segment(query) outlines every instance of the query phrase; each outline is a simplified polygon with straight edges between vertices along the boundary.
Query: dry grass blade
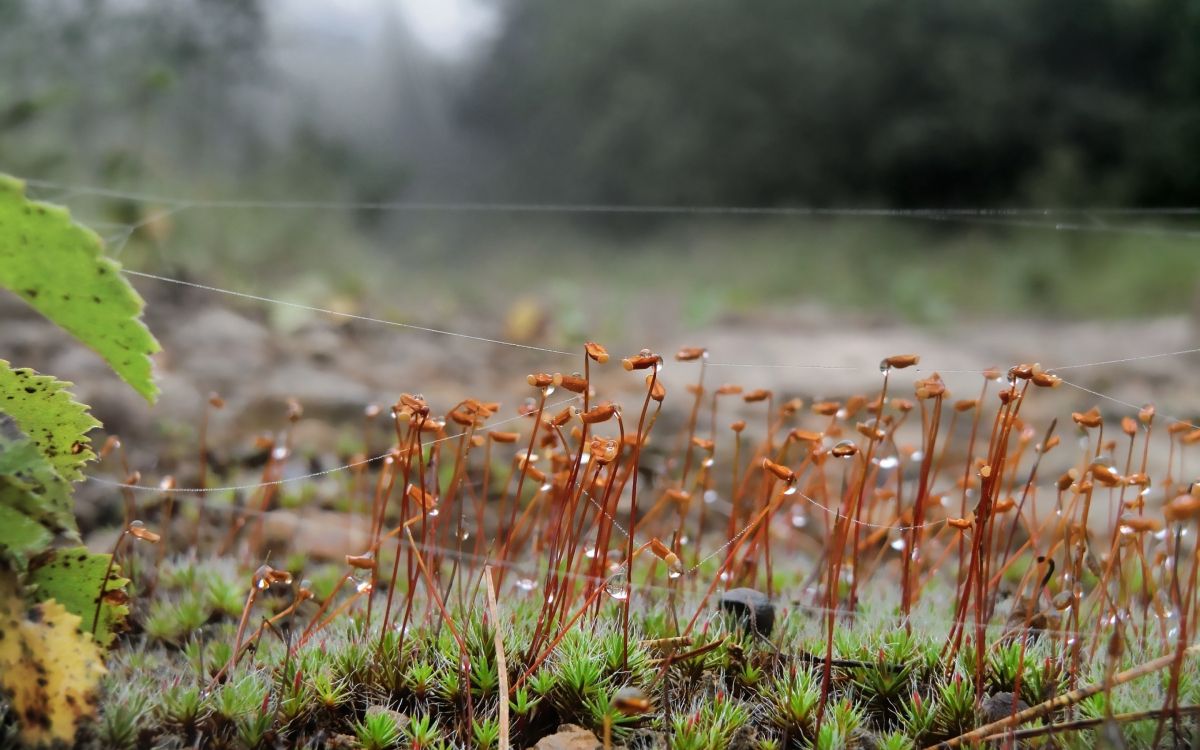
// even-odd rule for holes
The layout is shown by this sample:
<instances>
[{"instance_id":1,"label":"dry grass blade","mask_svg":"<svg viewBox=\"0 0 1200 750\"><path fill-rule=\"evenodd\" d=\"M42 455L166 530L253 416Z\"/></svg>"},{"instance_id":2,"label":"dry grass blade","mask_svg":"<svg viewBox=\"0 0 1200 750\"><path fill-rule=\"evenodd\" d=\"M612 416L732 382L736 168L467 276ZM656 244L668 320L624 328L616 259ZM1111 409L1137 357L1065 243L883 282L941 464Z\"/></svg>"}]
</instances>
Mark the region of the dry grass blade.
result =
<instances>
[{"instance_id":1,"label":"dry grass blade","mask_svg":"<svg viewBox=\"0 0 1200 750\"><path fill-rule=\"evenodd\" d=\"M499 692L500 698L498 708L499 730L500 734L499 745L500 750L508 750L510 746L509 738L510 734L510 721L508 699L508 673L500 625L501 621L499 613L491 570L491 566L484 566L484 577L489 613L493 621L493 632L499 683Z\"/></svg>"},{"instance_id":2,"label":"dry grass blade","mask_svg":"<svg viewBox=\"0 0 1200 750\"><path fill-rule=\"evenodd\" d=\"M1178 658L1174 652L1114 675L1108 681L1091 685L1056 696L1039 704L946 741L929 746L926 750L934 750L938 748L953 748L972 744L1002 733L1006 728L1019 725L1042 716L1052 711L1076 704L1092 696L1138 678L1154 673L1171 665ZM1192 655L1200 652L1200 643L1186 648L1183 655Z\"/></svg>"},{"instance_id":3,"label":"dry grass blade","mask_svg":"<svg viewBox=\"0 0 1200 750\"><path fill-rule=\"evenodd\" d=\"M1200 714L1200 705L1180 706L1177 710L1155 709L1117 714L1107 717L1101 717L1077 720L992 735L984 739L990 741L1006 739L1018 741L1050 735L1087 729L1111 722L1120 724L1151 720L1173 715L1187 716Z\"/></svg>"}]
</instances>

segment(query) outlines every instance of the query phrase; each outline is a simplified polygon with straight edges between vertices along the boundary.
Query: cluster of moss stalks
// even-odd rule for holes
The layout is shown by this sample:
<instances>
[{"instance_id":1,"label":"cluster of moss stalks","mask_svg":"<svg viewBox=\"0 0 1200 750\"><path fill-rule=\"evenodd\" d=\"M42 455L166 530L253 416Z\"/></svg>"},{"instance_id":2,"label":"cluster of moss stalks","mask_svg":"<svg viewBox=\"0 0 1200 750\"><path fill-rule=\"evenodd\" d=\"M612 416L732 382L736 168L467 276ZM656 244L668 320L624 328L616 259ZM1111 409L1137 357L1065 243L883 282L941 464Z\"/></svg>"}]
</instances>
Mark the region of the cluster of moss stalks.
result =
<instances>
[{"instance_id":1,"label":"cluster of moss stalks","mask_svg":"<svg viewBox=\"0 0 1200 750\"><path fill-rule=\"evenodd\" d=\"M599 616L570 629L548 658L532 670L525 655L542 597L512 585L513 596L502 596L500 630L506 659L511 746L528 748L566 723L581 725L616 746L685 750L709 748L916 748L943 741L1010 713L1014 689L1025 704L1036 704L1065 690L1067 668L1048 634L1031 633L1021 655L1021 640L997 631L988 653L984 697L976 701L973 652L967 648L948 669L939 660L948 632L949 605L898 628L895 603L886 589L869 590L869 604L837 630L834 689L820 717L822 629L819 614L781 600L770 637L717 606L693 636L679 640L670 595L652 588L635 597L635 630L626 649L615 603L603 606ZM499 747L501 686L494 632L481 591L449 607L454 633L418 591L415 622L404 632L367 625L365 606L337 619L301 647L295 646L316 604L311 601L265 628L233 670L228 670L245 588L230 563L203 563L180 559L155 567L130 556L134 582L149 597L110 659L101 717L78 737L80 746L111 748L242 748L303 747L420 748ZM1097 718L1162 704L1163 679L1125 684L1025 727L1075 719ZM1086 659L1078 683L1089 683L1150 658L1149 650L1130 643L1117 660ZM1105 734L1103 726L1022 740L1023 746L1089 748ZM264 590L262 620L293 603L297 584ZM1157 725L1152 721L1117 726L1129 747L1150 747ZM1179 702L1200 703L1200 680L1193 666L1184 665ZM311 566L306 587L329 589L338 572L331 566ZM1193 725L1186 719L1170 729L1171 742L1190 742Z\"/></svg>"},{"instance_id":2,"label":"cluster of moss stalks","mask_svg":"<svg viewBox=\"0 0 1200 750\"><path fill-rule=\"evenodd\" d=\"M1171 445L1162 482L1147 474L1154 410L1147 406L1114 437L1097 409L1072 414L1082 454L1037 509L1038 467L1060 439L1019 417L1026 396L1061 382L1035 364L984 374L979 398L952 402L937 373L916 380L913 401L888 395L889 373L917 364L916 354L888 357L879 394L811 404L727 385L706 392L702 349L681 350L676 360L701 363L687 433L649 442L666 393L658 378L663 358L646 351L623 361L626 371L649 372L639 411L593 400L588 369L609 359L602 346L587 344L583 374L533 373L527 380L537 393L515 419L492 420L500 405L466 399L438 419L423 398L404 393L390 415L396 439L374 477L363 468L329 504L278 489L302 409L289 403L287 429L268 441L259 491L241 499L229 488L178 508L141 506L126 492L125 534L144 510L158 517L163 544L122 548L133 614L112 650L100 716L77 737L82 747L383 748L531 747L573 723L607 747L693 749L756 748L925 748L933 746L1170 747L1192 744L1200 695L1193 639L1199 573L1200 487L1171 479L1200 430L1174 420L1164 431ZM302 549L267 546L261 516L274 507L343 507L371 521L370 547L339 564L319 563ZM743 419L718 434L718 397L739 396L744 408L766 419L765 439L755 448ZM642 482L645 448L679 444L657 488ZM706 510L727 489L729 522L718 530ZM577 393L582 410L546 402L559 389ZM531 424L530 435L491 429L518 420ZM712 393L708 429L700 418L705 393ZM1106 505L1108 540L1096 532ZM713 458L731 442L732 462ZM173 555L187 528L187 553Z\"/></svg>"}]
</instances>

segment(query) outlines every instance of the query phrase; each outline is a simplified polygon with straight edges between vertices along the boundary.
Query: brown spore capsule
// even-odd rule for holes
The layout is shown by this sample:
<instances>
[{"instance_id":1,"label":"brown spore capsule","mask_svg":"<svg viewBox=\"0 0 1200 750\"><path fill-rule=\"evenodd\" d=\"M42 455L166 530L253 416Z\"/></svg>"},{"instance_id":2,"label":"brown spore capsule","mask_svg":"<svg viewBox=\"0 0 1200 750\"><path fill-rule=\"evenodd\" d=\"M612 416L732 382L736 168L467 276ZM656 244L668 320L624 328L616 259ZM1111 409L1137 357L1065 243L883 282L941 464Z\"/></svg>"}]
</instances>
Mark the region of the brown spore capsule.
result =
<instances>
[{"instance_id":1,"label":"brown spore capsule","mask_svg":"<svg viewBox=\"0 0 1200 750\"><path fill-rule=\"evenodd\" d=\"M904 369L918 364L920 360L919 354L901 354L899 355L893 355L886 358L881 362L881 369Z\"/></svg>"},{"instance_id":2,"label":"brown spore capsule","mask_svg":"<svg viewBox=\"0 0 1200 750\"><path fill-rule=\"evenodd\" d=\"M584 344L586 356L590 358L598 363L603 364L609 360L609 354L605 347L600 344L593 342L588 342Z\"/></svg>"},{"instance_id":3,"label":"brown spore capsule","mask_svg":"<svg viewBox=\"0 0 1200 750\"><path fill-rule=\"evenodd\" d=\"M640 354L622 359L622 365L625 370L630 371L653 368L662 360L659 356L652 354Z\"/></svg>"}]
</instances>

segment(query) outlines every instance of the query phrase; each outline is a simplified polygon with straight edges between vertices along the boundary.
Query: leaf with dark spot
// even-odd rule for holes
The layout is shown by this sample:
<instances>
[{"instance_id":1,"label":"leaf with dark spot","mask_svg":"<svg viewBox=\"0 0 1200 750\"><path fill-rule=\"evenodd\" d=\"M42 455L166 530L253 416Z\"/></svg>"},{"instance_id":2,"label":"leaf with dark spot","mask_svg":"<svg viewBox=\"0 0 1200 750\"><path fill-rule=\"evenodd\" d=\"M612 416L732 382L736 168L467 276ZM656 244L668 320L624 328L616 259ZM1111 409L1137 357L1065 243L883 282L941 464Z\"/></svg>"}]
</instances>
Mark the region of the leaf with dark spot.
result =
<instances>
[{"instance_id":1,"label":"leaf with dark spot","mask_svg":"<svg viewBox=\"0 0 1200 750\"><path fill-rule=\"evenodd\" d=\"M88 446L87 432L100 424L88 412L85 406L75 401L67 388L70 384L26 369L12 369L8 362L0 359L0 394L5 394L6 400L3 411L13 418L18 429L30 437L61 477L70 482L82 480L82 466L95 456Z\"/></svg>"},{"instance_id":2,"label":"leaf with dark spot","mask_svg":"<svg viewBox=\"0 0 1200 750\"><path fill-rule=\"evenodd\" d=\"M100 680L106 671L95 642L89 634L79 631L80 619L54 600L46 601L28 609L19 592L19 585L12 575L0 576L0 631L6 635L0 642L0 686L17 719L19 736L25 745L34 746L58 742L73 746L76 731L83 722L95 715Z\"/></svg>"},{"instance_id":3,"label":"leaf with dark spot","mask_svg":"<svg viewBox=\"0 0 1200 750\"><path fill-rule=\"evenodd\" d=\"M51 550L29 561L28 582L36 587L32 594L37 601L53 599L63 604L69 612L80 617L82 630L92 633L98 595L102 597L98 623L94 629L97 642L103 647L109 646L129 613L128 596L124 590L129 580L120 576L120 568L115 565L108 571L111 554L93 554L81 548Z\"/></svg>"},{"instance_id":4,"label":"leaf with dark spot","mask_svg":"<svg viewBox=\"0 0 1200 750\"><path fill-rule=\"evenodd\" d=\"M108 362L115 372L146 399L153 402L159 392L152 378L151 360L144 353L159 351L159 345L140 319L145 302L119 272L120 265L103 255L102 241L94 232L72 221L66 209L28 201L20 180L0 174L0 286L11 289L37 310L97 352Z\"/></svg>"}]
</instances>

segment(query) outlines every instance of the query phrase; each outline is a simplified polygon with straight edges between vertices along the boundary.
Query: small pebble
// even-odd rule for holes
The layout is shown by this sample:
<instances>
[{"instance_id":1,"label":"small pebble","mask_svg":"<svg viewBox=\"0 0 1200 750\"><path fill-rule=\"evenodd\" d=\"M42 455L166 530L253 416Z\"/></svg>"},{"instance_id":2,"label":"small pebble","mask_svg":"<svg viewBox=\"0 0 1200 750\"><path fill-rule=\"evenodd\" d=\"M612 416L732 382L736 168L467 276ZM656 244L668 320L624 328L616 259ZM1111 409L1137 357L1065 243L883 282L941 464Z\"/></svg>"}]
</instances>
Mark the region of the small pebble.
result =
<instances>
[{"instance_id":1,"label":"small pebble","mask_svg":"<svg viewBox=\"0 0 1200 750\"><path fill-rule=\"evenodd\" d=\"M725 591L720 600L720 608L732 614L743 621L760 634L764 636L769 636L773 628L775 616L775 607L771 600L762 592L749 588L736 588Z\"/></svg>"},{"instance_id":2,"label":"small pebble","mask_svg":"<svg viewBox=\"0 0 1200 750\"><path fill-rule=\"evenodd\" d=\"M1010 716L1013 712L1013 694L1009 692L999 692L986 697L980 707L982 721L986 724L1002 720ZM1018 698L1016 712L1022 711L1029 708L1028 704Z\"/></svg>"}]
</instances>

